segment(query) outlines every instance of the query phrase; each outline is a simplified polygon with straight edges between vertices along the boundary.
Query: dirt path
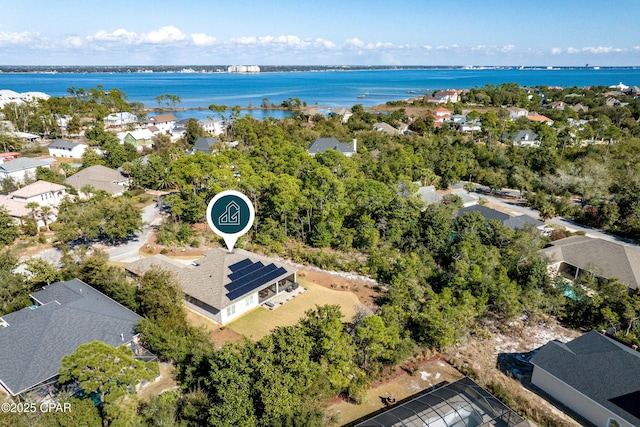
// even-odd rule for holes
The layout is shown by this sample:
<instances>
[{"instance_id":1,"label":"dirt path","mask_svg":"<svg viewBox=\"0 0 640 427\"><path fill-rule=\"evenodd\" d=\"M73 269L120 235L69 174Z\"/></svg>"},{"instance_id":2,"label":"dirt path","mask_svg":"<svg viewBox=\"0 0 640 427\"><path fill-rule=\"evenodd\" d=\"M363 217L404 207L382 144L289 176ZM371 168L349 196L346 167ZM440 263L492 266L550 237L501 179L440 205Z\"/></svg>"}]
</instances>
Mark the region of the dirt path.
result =
<instances>
[{"instance_id":1,"label":"dirt path","mask_svg":"<svg viewBox=\"0 0 640 427\"><path fill-rule=\"evenodd\" d=\"M154 382L147 385L138 392L138 396L147 398L161 394L162 392L176 388L177 384L174 379L173 374L174 368L172 364L163 362L158 363L160 374L160 378Z\"/></svg>"},{"instance_id":2,"label":"dirt path","mask_svg":"<svg viewBox=\"0 0 640 427\"><path fill-rule=\"evenodd\" d=\"M453 382L464 376L450 365L439 358L435 357L420 364L412 376L400 368L383 380L372 384L366 395L366 401L359 405L336 398L327 408L325 412L328 425L343 425L381 409L385 407L383 397L391 395L399 401L414 394L444 381Z\"/></svg>"},{"instance_id":3,"label":"dirt path","mask_svg":"<svg viewBox=\"0 0 640 427\"><path fill-rule=\"evenodd\" d=\"M534 350L555 339L566 342L578 337L582 333L565 328L553 321L546 323L540 323L520 325L501 331L496 330L487 333L486 337L474 337L448 351L444 356L447 361L463 372L476 377L479 384L485 386L492 384L497 384L511 395L516 405L513 409L519 409L525 413L528 418L538 422L544 418L552 420L553 425L569 427L581 425L576 421L543 398L527 388L520 382L504 374L497 366L498 355L508 353L525 353ZM523 382L527 385L528 381L524 378Z\"/></svg>"},{"instance_id":4,"label":"dirt path","mask_svg":"<svg viewBox=\"0 0 640 427\"><path fill-rule=\"evenodd\" d=\"M298 272L299 276L312 283L318 285L337 291L351 292L357 296L361 303L375 311L376 306L376 300L381 294L380 290L373 281L362 279L354 275L348 275L335 272L329 272L308 268L301 268Z\"/></svg>"}]
</instances>

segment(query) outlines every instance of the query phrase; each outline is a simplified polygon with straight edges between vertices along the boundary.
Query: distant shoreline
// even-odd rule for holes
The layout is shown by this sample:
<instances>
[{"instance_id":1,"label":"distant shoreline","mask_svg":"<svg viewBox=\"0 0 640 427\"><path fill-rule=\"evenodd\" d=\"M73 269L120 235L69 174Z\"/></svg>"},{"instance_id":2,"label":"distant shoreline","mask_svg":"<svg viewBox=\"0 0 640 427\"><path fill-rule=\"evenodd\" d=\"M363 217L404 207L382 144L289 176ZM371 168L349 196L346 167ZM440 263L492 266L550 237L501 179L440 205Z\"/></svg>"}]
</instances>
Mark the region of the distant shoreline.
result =
<instances>
[{"instance_id":1,"label":"distant shoreline","mask_svg":"<svg viewBox=\"0 0 640 427\"><path fill-rule=\"evenodd\" d=\"M281 72L345 72L352 71L433 70L495 70L521 70L525 71L564 70L617 70L640 69L640 66L545 66L541 65L531 66L514 65L510 66L483 65L429 66L412 65L402 66L387 66L383 65L367 66L351 65L333 66L329 65L323 66L292 66L286 65L278 66L260 65L260 73L228 73L226 65L192 65L158 66L127 65L115 66L53 66L49 65L37 66L9 65L0 65L0 73L13 74L23 74L27 73L40 74L75 74L108 73L136 74L155 73L206 74L241 74L246 75Z\"/></svg>"}]
</instances>

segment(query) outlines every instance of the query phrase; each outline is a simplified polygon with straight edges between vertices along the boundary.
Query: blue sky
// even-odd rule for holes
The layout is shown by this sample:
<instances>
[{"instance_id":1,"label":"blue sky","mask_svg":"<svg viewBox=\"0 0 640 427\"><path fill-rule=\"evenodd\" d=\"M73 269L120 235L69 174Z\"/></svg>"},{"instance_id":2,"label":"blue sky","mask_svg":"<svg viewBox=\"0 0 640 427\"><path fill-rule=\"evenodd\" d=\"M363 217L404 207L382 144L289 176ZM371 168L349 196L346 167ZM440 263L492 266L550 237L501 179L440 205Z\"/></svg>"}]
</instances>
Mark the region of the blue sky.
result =
<instances>
[{"instance_id":1,"label":"blue sky","mask_svg":"<svg viewBox=\"0 0 640 427\"><path fill-rule=\"evenodd\" d=\"M186 65L251 64L276 65L501 65L640 65L640 0L624 0L612 2L597 0L460 0L455 2L423 0L295 0L204 0L200 1L134 0L0 0L0 65Z\"/></svg>"}]
</instances>

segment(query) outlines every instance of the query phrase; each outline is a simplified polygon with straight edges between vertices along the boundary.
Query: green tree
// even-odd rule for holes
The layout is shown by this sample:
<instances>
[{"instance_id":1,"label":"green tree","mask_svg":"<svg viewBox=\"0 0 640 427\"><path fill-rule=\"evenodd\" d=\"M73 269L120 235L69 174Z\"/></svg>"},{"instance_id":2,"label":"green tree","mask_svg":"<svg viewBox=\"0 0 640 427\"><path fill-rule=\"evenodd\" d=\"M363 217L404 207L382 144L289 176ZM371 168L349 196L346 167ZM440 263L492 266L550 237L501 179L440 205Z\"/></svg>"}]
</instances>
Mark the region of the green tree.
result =
<instances>
[{"instance_id":1,"label":"green tree","mask_svg":"<svg viewBox=\"0 0 640 427\"><path fill-rule=\"evenodd\" d=\"M186 148L189 149L193 147L199 137L204 137L204 131L196 119L191 118L187 122L185 126L185 134L183 138Z\"/></svg>"},{"instance_id":2,"label":"green tree","mask_svg":"<svg viewBox=\"0 0 640 427\"><path fill-rule=\"evenodd\" d=\"M0 247L4 247L13 243L19 232L18 227L13 218L4 206L0 206Z\"/></svg>"},{"instance_id":3,"label":"green tree","mask_svg":"<svg viewBox=\"0 0 640 427\"><path fill-rule=\"evenodd\" d=\"M93 395L97 396L100 411L106 426L106 417L105 406L110 404L135 390L136 385L144 381L150 381L158 376L158 368L156 362L145 362L135 359L132 350L124 346L112 347L103 342L94 341L79 346L74 353L63 357L58 373L60 383L75 382L88 395Z\"/></svg>"}]
</instances>

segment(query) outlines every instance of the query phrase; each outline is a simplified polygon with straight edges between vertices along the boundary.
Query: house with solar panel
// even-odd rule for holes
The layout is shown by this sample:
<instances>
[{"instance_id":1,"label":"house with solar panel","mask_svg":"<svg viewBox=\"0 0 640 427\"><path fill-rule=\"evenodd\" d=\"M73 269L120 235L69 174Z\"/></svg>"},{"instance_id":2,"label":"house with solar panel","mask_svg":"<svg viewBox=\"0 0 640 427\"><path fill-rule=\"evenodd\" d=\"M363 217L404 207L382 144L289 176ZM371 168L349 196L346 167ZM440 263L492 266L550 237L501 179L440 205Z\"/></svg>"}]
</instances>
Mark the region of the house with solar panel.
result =
<instances>
[{"instance_id":1,"label":"house with solar panel","mask_svg":"<svg viewBox=\"0 0 640 427\"><path fill-rule=\"evenodd\" d=\"M172 272L177 279L184 294L184 305L221 324L226 324L247 312L263 304L268 306L270 300L280 293L289 291L298 287L296 279L296 268L278 263L268 258L237 248L230 252L222 248L205 252L204 257L187 265L160 254L145 258L126 265L125 269L135 275L140 276L155 267Z\"/></svg>"}]
</instances>

